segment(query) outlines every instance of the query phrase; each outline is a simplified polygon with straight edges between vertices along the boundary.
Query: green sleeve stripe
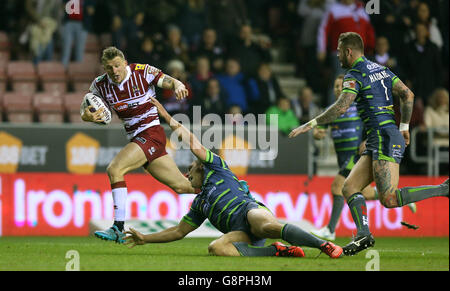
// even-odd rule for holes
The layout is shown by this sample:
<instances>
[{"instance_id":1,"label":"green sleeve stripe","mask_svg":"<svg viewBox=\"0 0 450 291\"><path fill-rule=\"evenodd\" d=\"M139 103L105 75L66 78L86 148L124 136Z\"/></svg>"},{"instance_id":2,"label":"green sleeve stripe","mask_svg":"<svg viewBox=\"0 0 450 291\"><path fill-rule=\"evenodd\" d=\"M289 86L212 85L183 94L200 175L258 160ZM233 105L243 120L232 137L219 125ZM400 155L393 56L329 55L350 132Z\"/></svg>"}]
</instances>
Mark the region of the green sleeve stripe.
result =
<instances>
[{"instance_id":1,"label":"green sleeve stripe","mask_svg":"<svg viewBox=\"0 0 450 291\"><path fill-rule=\"evenodd\" d=\"M396 114L392 111L380 111L376 113L375 114L375 115L386 114L390 114L394 115Z\"/></svg>"},{"instance_id":2,"label":"green sleeve stripe","mask_svg":"<svg viewBox=\"0 0 450 291\"><path fill-rule=\"evenodd\" d=\"M369 85L365 87L360 90L364 90L362 91L367 90L371 89L371 85Z\"/></svg>"},{"instance_id":3,"label":"green sleeve stripe","mask_svg":"<svg viewBox=\"0 0 450 291\"><path fill-rule=\"evenodd\" d=\"M354 90L355 89L346 88L341 91L344 93L352 93L356 95L358 94L358 91Z\"/></svg>"},{"instance_id":4,"label":"green sleeve stripe","mask_svg":"<svg viewBox=\"0 0 450 291\"><path fill-rule=\"evenodd\" d=\"M337 123L351 121L355 121L360 120L360 118L358 115L357 117L353 117L343 118L337 119L334 121L332 122Z\"/></svg>"},{"instance_id":5,"label":"green sleeve stripe","mask_svg":"<svg viewBox=\"0 0 450 291\"><path fill-rule=\"evenodd\" d=\"M209 171L203 184L206 184L208 181L211 175L215 173L214 172L216 171L212 170L210 171Z\"/></svg>"},{"instance_id":6,"label":"green sleeve stripe","mask_svg":"<svg viewBox=\"0 0 450 291\"><path fill-rule=\"evenodd\" d=\"M373 95L366 95L365 97L368 99L373 99Z\"/></svg>"},{"instance_id":7,"label":"green sleeve stripe","mask_svg":"<svg viewBox=\"0 0 450 291\"><path fill-rule=\"evenodd\" d=\"M199 226L193 222L188 220L184 217L183 217L182 221L183 221L195 228L198 228Z\"/></svg>"},{"instance_id":8,"label":"green sleeve stripe","mask_svg":"<svg viewBox=\"0 0 450 291\"><path fill-rule=\"evenodd\" d=\"M396 76L395 75L392 79L392 87L394 87L397 82L401 80Z\"/></svg>"},{"instance_id":9,"label":"green sleeve stripe","mask_svg":"<svg viewBox=\"0 0 450 291\"><path fill-rule=\"evenodd\" d=\"M210 150L206 150L206 155L205 162L210 163L209 161L210 159L211 154Z\"/></svg>"},{"instance_id":10,"label":"green sleeve stripe","mask_svg":"<svg viewBox=\"0 0 450 291\"><path fill-rule=\"evenodd\" d=\"M214 184L216 185L219 185L223 183L224 181L224 179L222 179L218 181Z\"/></svg>"}]
</instances>

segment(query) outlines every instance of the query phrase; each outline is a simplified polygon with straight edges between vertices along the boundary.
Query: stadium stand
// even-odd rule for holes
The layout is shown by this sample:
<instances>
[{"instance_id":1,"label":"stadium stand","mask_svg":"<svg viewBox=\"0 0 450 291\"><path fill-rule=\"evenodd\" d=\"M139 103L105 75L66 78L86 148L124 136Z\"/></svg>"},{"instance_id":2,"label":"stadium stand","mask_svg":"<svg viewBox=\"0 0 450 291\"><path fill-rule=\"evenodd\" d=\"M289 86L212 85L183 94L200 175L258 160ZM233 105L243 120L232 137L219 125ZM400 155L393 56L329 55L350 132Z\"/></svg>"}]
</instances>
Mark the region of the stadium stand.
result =
<instances>
[{"instance_id":1,"label":"stadium stand","mask_svg":"<svg viewBox=\"0 0 450 291\"><path fill-rule=\"evenodd\" d=\"M44 92L46 92L53 95L60 96L67 91L67 78L65 69L61 62L56 62L53 61L49 62L42 62L37 65L37 72L40 84Z\"/></svg>"},{"instance_id":2,"label":"stadium stand","mask_svg":"<svg viewBox=\"0 0 450 291\"><path fill-rule=\"evenodd\" d=\"M35 93L37 89L37 82L38 80L36 70L32 62L24 61L10 61L7 66L7 75L13 91L31 95Z\"/></svg>"},{"instance_id":3,"label":"stadium stand","mask_svg":"<svg viewBox=\"0 0 450 291\"><path fill-rule=\"evenodd\" d=\"M33 96L33 109L36 115L39 122L46 123L64 123L64 107L62 98L58 95L53 95L45 92L43 93L38 93Z\"/></svg>"},{"instance_id":4,"label":"stadium stand","mask_svg":"<svg viewBox=\"0 0 450 291\"><path fill-rule=\"evenodd\" d=\"M70 86L71 86L73 91L86 91L90 86L95 77L97 77L98 73L98 63L82 62L83 63L71 62L68 67L68 74Z\"/></svg>"},{"instance_id":5,"label":"stadium stand","mask_svg":"<svg viewBox=\"0 0 450 291\"><path fill-rule=\"evenodd\" d=\"M32 94L26 94L22 92L6 92L3 96L3 106L6 119L10 122L19 123L28 123L33 122L33 112L32 101L33 97Z\"/></svg>"},{"instance_id":6,"label":"stadium stand","mask_svg":"<svg viewBox=\"0 0 450 291\"><path fill-rule=\"evenodd\" d=\"M67 120L71 123L81 123L83 122L80 117L80 105L83 99L85 93L83 92L69 92L71 93L66 93L63 98L64 110L64 111L67 116Z\"/></svg>"}]
</instances>

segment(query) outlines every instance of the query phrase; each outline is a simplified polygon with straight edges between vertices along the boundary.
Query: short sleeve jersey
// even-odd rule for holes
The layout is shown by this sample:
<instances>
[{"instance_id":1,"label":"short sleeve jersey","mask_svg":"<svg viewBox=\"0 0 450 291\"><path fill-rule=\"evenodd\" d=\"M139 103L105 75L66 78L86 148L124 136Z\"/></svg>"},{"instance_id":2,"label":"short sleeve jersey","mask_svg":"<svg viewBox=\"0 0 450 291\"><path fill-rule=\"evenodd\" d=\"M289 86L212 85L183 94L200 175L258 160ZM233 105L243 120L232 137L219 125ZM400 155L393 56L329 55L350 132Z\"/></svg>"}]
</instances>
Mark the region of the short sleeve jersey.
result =
<instances>
[{"instance_id":1,"label":"short sleeve jersey","mask_svg":"<svg viewBox=\"0 0 450 291\"><path fill-rule=\"evenodd\" d=\"M376 63L370 61L364 56L355 61L352 67L347 73L344 78L343 85L343 92L352 93L357 95L355 101L356 101L358 113L363 121L368 134L374 130L395 126L392 89L399 78L387 68Z\"/></svg>"},{"instance_id":2,"label":"short sleeve jersey","mask_svg":"<svg viewBox=\"0 0 450 291\"><path fill-rule=\"evenodd\" d=\"M190 211L184 216L182 220L187 223L196 228L200 226L206 218L221 232L226 233L230 231L230 223L235 213L249 201L254 201L242 188L237 177L231 172L226 163L222 158L208 150L206 158L204 162L205 176L201 190L203 190L196 197L191 204Z\"/></svg>"}]
</instances>

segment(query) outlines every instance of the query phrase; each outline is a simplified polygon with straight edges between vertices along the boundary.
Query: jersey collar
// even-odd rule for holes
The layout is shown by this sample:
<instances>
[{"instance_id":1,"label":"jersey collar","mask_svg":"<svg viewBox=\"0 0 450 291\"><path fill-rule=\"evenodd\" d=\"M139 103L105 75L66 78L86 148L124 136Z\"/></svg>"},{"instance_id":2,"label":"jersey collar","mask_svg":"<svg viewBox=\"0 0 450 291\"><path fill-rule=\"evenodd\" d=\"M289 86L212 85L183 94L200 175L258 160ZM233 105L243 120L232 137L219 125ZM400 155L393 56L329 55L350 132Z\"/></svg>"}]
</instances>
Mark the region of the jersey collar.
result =
<instances>
[{"instance_id":1,"label":"jersey collar","mask_svg":"<svg viewBox=\"0 0 450 291\"><path fill-rule=\"evenodd\" d=\"M356 60L355 61L352 65L352 67L353 69L356 65L357 64L360 62L364 62L365 61L365 57L363 56L360 57Z\"/></svg>"}]
</instances>

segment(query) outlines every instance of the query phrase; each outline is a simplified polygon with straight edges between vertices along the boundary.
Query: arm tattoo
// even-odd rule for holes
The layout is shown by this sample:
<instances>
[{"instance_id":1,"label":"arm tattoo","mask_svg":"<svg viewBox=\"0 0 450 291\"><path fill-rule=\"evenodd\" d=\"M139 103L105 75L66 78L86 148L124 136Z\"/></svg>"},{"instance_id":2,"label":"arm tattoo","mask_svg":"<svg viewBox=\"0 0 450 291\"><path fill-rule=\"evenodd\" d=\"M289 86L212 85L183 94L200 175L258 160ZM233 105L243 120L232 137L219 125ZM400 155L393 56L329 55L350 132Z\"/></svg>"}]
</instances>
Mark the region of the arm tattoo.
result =
<instances>
[{"instance_id":1,"label":"arm tattoo","mask_svg":"<svg viewBox=\"0 0 450 291\"><path fill-rule=\"evenodd\" d=\"M174 89L174 82L173 78L167 75L166 75L163 77L162 88L172 90Z\"/></svg>"},{"instance_id":2,"label":"arm tattoo","mask_svg":"<svg viewBox=\"0 0 450 291\"><path fill-rule=\"evenodd\" d=\"M412 115L414 103L414 95L410 89L401 81L398 81L394 86L392 92L394 96L394 97L398 97L400 100L401 123L409 123Z\"/></svg>"},{"instance_id":3,"label":"arm tattoo","mask_svg":"<svg viewBox=\"0 0 450 291\"><path fill-rule=\"evenodd\" d=\"M317 117L316 118L317 123L320 124L326 124L330 123L346 112L349 107L353 102L356 97L356 95L352 93L342 93L336 102L331 106L324 112Z\"/></svg>"}]
</instances>

